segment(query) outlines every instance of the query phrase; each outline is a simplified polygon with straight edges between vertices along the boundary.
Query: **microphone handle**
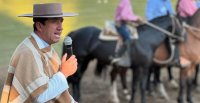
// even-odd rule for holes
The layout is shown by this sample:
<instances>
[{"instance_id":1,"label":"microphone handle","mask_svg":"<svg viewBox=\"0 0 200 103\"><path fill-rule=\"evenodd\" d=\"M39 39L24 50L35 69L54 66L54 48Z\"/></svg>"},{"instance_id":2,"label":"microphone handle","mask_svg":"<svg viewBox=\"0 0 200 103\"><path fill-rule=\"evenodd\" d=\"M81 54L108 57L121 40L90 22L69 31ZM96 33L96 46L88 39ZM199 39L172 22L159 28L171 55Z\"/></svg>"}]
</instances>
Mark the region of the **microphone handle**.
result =
<instances>
[{"instance_id":1,"label":"microphone handle","mask_svg":"<svg viewBox=\"0 0 200 103\"><path fill-rule=\"evenodd\" d=\"M70 58L73 54L72 46L71 45L67 45L66 48L67 57L66 60Z\"/></svg>"}]
</instances>

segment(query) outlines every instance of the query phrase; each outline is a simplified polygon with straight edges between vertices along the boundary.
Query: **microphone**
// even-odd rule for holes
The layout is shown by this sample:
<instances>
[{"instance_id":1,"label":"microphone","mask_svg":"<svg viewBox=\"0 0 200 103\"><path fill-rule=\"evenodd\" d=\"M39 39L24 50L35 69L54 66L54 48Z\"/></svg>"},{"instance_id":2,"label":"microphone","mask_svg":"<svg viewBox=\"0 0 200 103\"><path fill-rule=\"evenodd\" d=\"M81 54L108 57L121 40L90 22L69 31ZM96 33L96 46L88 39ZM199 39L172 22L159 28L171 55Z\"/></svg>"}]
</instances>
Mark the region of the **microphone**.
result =
<instances>
[{"instance_id":1,"label":"microphone","mask_svg":"<svg viewBox=\"0 0 200 103\"><path fill-rule=\"evenodd\" d=\"M66 49L65 50L66 54L67 52L67 56L66 60L70 58L73 54L72 45L72 41L71 37L67 36L64 38L64 44Z\"/></svg>"}]
</instances>

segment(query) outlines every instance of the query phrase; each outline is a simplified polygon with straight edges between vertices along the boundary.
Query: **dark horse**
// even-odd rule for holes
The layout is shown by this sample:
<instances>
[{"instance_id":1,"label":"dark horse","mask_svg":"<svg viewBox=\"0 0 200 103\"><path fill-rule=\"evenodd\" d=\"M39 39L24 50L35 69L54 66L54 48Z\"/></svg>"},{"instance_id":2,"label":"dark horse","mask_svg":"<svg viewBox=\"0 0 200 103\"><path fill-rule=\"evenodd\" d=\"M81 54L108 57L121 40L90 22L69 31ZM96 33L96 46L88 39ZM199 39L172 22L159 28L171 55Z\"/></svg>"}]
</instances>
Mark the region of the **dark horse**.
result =
<instances>
[{"instance_id":1,"label":"dark horse","mask_svg":"<svg viewBox=\"0 0 200 103\"><path fill-rule=\"evenodd\" d=\"M96 74L100 74L103 68L111 63L110 56L112 56L114 52L116 44L116 40L114 41L105 41L99 40L99 35L101 31L100 29L92 26L88 26L90 27L85 27L75 31L73 31L68 35L72 38L73 42L73 52L76 56L78 60L78 69L76 73L72 76L68 77L68 82L72 84L73 94L73 96L76 101L80 101L81 96L80 93L80 82L83 75L87 68L89 62L94 59L97 59L96 71L95 72ZM65 49L64 45L63 44L63 54Z\"/></svg>"},{"instance_id":2,"label":"dark horse","mask_svg":"<svg viewBox=\"0 0 200 103\"><path fill-rule=\"evenodd\" d=\"M109 58L114 52L116 41L103 41L98 38L101 31L100 29L93 27L85 27L70 33L69 36L71 36L73 40L73 47L74 53L78 59L78 71L73 76L68 78L69 82L71 82L73 86L73 95L75 99L75 100L79 100L80 94L80 81L83 74L86 69L89 62L91 60L95 58L99 61L97 65L103 65L108 64L111 62ZM141 101L142 103L146 103L145 94L147 76L149 71L150 66L151 66L155 50L159 47L160 44L164 42L167 38L166 34L160 31L145 24L144 25L138 26L137 29L139 35L139 39L137 40L133 40L131 43L131 55L130 53L131 61L131 67L134 72L133 71L132 86L132 90L131 103L135 103L135 94L137 87L138 84L140 84L141 96ZM164 16L150 22L166 30L170 30L172 27L172 18L169 16ZM176 32L178 34L182 34L177 32ZM98 68L97 71L99 70Z\"/></svg>"}]
</instances>

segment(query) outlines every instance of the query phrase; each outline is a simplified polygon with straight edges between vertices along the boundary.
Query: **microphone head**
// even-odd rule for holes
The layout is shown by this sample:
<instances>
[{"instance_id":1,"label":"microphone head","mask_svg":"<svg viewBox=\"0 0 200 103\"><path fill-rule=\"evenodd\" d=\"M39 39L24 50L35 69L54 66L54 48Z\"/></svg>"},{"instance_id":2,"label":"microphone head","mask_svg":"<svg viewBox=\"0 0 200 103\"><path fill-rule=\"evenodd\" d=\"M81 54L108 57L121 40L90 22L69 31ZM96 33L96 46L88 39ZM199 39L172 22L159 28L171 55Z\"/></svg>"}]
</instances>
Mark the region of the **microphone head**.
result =
<instances>
[{"instance_id":1,"label":"microphone head","mask_svg":"<svg viewBox=\"0 0 200 103\"><path fill-rule=\"evenodd\" d=\"M72 45L72 41L71 37L67 36L64 38L64 44L67 45Z\"/></svg>"}]
</instances>

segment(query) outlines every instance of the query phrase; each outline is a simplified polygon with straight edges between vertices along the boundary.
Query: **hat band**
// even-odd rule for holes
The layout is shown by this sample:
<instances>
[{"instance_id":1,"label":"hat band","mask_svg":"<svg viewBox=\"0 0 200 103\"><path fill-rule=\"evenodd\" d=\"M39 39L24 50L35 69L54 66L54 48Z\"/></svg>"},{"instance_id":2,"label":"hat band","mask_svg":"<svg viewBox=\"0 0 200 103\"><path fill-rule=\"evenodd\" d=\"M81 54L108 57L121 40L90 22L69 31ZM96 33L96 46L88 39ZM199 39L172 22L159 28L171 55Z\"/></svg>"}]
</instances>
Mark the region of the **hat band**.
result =
<instances>
[{"instance_id":1,"label":"hat band","mask_svg":"<svg viewBox=\"0 0 200 103\"><path fill-rule=\"evenodd\" d=\"M36 14L33 14L33 16L54 16L59 15L63 15L63 13L59 13L55 14L44 14L40 15Z\"/></svg>"}]
</instances>

